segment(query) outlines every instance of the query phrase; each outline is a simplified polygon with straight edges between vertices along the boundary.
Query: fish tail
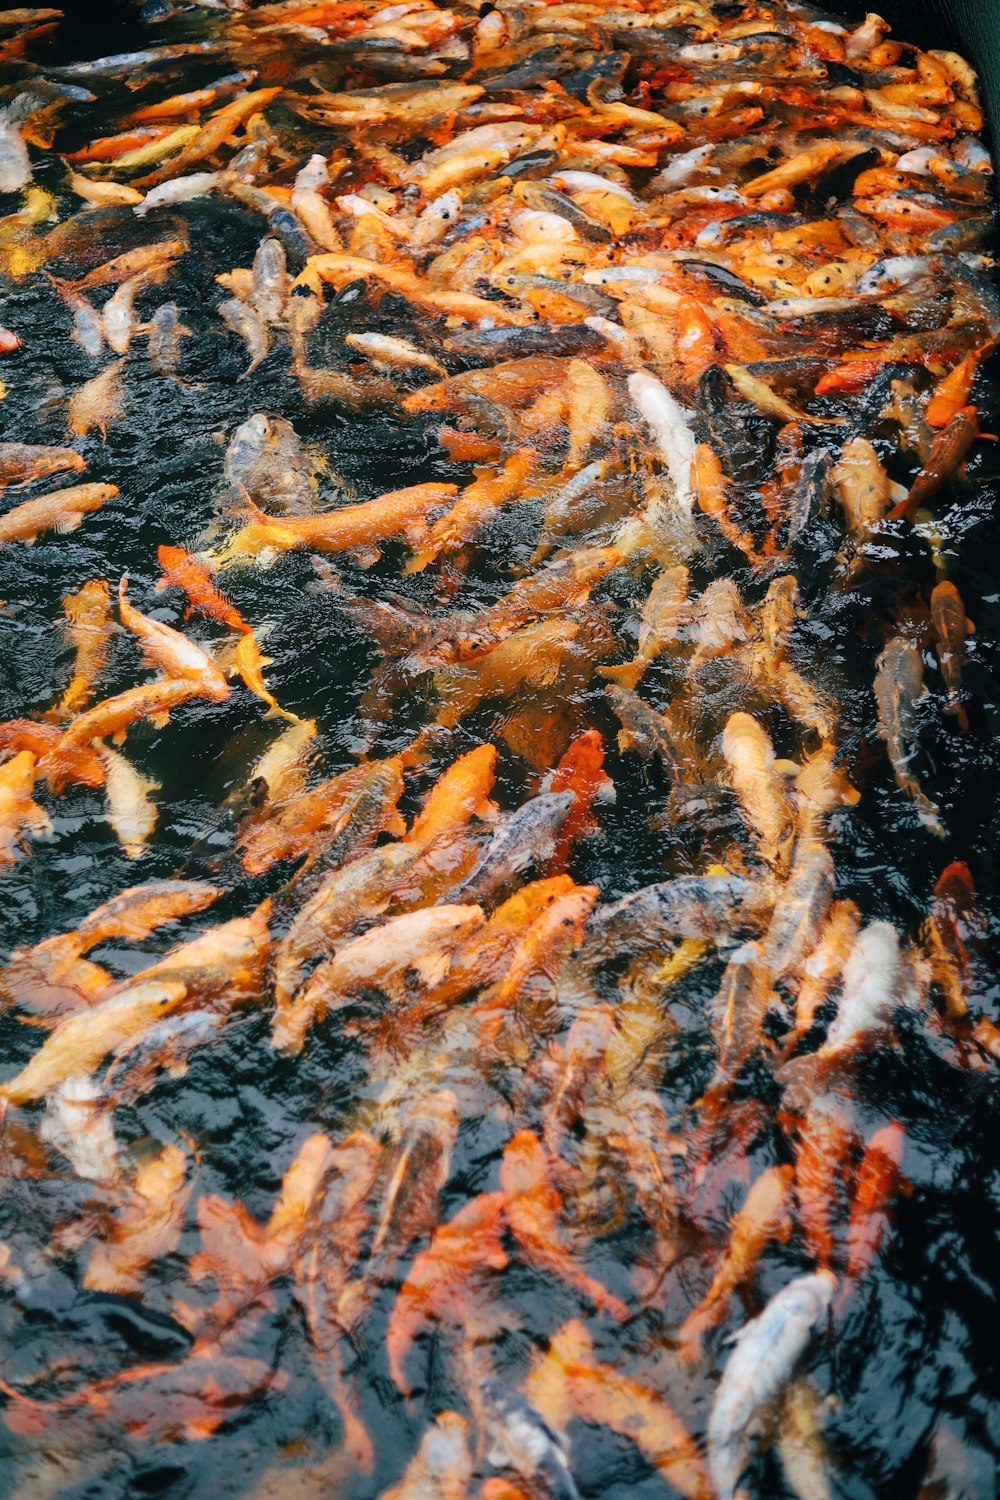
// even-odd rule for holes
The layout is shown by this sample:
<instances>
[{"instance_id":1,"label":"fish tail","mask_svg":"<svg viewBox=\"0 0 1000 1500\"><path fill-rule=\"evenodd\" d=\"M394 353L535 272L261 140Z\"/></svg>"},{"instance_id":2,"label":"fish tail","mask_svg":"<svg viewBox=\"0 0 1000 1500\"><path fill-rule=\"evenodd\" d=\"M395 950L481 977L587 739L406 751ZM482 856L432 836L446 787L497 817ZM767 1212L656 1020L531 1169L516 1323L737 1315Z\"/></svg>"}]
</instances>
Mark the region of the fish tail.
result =
<instances>
[{"instance_id":1,"label":"fish tail","mask_svg":"<svg viewBox=\"0 0 1000 1500\"><path fill-rule=\"evenodd\" d=\"M947 714L956 718L959 730L963 733L969 731L969 719L966 711L957 698L954 698L946 704L944 711Z\"/></svg>"}]
</instances>

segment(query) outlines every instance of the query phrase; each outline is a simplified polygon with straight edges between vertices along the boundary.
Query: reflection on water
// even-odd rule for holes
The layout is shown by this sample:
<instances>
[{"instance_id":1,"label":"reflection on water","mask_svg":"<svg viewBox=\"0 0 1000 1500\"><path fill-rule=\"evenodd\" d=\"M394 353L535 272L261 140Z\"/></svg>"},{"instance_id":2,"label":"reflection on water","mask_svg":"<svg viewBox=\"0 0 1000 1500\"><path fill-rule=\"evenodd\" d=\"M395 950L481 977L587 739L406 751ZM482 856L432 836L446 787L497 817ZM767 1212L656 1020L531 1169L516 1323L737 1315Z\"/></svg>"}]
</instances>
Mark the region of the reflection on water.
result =
<instances>
[{"instance_id":1,"label":"reflection on water","mask_svg":"<svg viewBox=\"0 0 1000 1500\"><path fill-rule=\"evenodd\" d=\"M81 9L0 13L3 315L0 422L0 826L4 1113L0 1152L0 1475L10 1496L636 1497L753 1495L983 1497L995 1495L997 1178L996 777L995 395L984 367L1000 333L990 261L992 182L972 87L959 59L898 46L875 16L847 32L810 11L702 5L394 6L326 0L234 9L153 1L86 20Z\"/></svg>"}]
</instances>

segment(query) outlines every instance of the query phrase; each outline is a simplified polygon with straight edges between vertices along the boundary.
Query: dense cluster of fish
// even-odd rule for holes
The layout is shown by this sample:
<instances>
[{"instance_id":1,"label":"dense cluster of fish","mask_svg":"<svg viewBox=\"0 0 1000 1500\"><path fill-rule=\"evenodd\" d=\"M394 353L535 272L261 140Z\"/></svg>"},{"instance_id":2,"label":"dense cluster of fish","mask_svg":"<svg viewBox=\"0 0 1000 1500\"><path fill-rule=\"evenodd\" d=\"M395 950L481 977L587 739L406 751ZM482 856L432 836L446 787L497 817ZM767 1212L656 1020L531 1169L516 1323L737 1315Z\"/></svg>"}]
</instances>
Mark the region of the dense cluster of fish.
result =
<instances>
[{"instance_id":1,"label":"dense cluster of fish","mask_svg":"<svg viewBox=\"0 0 1000 1500\"><path fill-rule=\"evenodd\" d=\"M35 63L60 14L36 8L1 15L0 272L75 342L92 373L65 400L66 446L0 443L0 547L88 527L120 490L86 477L129 410L132 376L190 386L185 354L197 313L256 371L281 367L299 405L408 424L428 442L428 478L360 499L286 417L260 409L228 430L210 529L149 547L147 572L86 577L62 601L71 664L50 700L0 724L0 859L8 879L61 827L81 788L100 792L124 857L145 858L161 813L135 725L167 726L183 758L185 715L230 703L239 683L282 728L241 770L212 837L174 877L128 885L68 929L9 945L0 997L24 1025L3 1084L3 1172L30 1189L0 1251L4 1296L27 1317L58 1261L84 1291L156 1320L159 1356L95 1378L58 1358L40 1370L0 1362L3 1420L16 1453L107 1438L158 1450L209 1437L262 1398L280 1401L289 1371L251 1352L263 1319L298 1320L340 1431L304 1491L403 1500L565 1500L600 1488L579 1465L579 1423L608 1430L689 1500L772 1492L776 1463L799 1500L834 1493L836 1385L808 1373L859 1309L906 1190L907 1132L865 1096L866 1069L904 1018L959 1070L986 1069L1000 1054L1000 1032L981 996L987 956L968 867L947 863L918 932L870 918L837 882L837 833L879 777L912 841L945 838L949 812L918 738L933 713L968 731L968 620L935 499L982 446L983 364L1000 339L1000 300L991 279L992 172L973 72L959 56L897 42L877 14L849 26L794 0L499 0L492 6L424 0L278 0L184 12L181 39L82 63ZM268 1218L197 1184L201 1146L180 1136L139 1149L122 1141L120 1120L258 1013L262 1049L296 1062L334 1034L363 1056L364 1086L354 1107L317 1103L279 1171ZM311 606L370 644L353 762L324 758L325 720L297 714L268 687L265 626L241 595L307 554ZM663 879L580 883L616 792L605 761L643 760ZM257 223L250 263L215 271L216 306L187 309L170 292L188 257L219 254L196 238L205 199ZM864 601L864 644L873 674L865 725L842 723L838 655L806 601ZM419 1417L410 1453L386 1454L357 1372L376 1368L382 1396ZM530 1283L553 1316L517 1369L497 1355ZM69 1173L80 1188L49 1244L32 1236L32 1188ZM686 1033L703 1040L684 1107L663 1090L668 1055ZM869 581L916 568L905 610L881 619ZM0 343L16 379L16 295ZM433 1365L455 1409L425 1403ZM148 21L171 21L171 0L149 0ZM458 1138L482 1143L460 1175ZM292 1458L270 1478L294 1486Z\"/></svg>"}]
</instances>

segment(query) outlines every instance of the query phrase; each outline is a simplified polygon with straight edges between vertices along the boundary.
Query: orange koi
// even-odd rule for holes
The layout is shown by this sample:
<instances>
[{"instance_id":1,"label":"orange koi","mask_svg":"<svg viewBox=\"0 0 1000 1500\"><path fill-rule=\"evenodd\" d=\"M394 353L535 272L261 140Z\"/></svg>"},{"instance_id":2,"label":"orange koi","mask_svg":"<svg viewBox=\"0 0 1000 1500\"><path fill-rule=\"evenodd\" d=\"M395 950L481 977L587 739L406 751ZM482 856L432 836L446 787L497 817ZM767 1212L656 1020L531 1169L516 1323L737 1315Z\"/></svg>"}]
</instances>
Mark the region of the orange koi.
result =
<instances>
[{"instance_id":1,"label":"orange koi","mask_svg":"<svg viewBox=\"0 0 1000 1500\"><path fill-rule=\"evenodd\" d=\"M86 483L47 494L25 502L0 517L0 547L15 541L23 541L30 546L40 534L53 530L65 534L75 531L80 525L85 515L101 508L106 502L119 494L118 486L102 483Z\"/></svg>"},{"instance_id":2,"label":"orange koi","mask_svg":"<svg viewBox=\"0 0 1000 1500\"><path fill-rule=\"evenodd\" d=\"M903 1128L896 1122L892 1122L875 1133L868 1144L857 1173L857 1184L847 1232L847 1279L856 1281L870 1268L889 1230L889 1206L904 1184L901 1172L905 1143Z\"/></svg>"},{"instance_id":3,"label":"orange koi","mask_svg":"<svg viewBox=\"0 0 1000 1500\"><path fill-rule=\"evenodd\" d=\"M206 651L172 628L143 614L132 606L127 597L127 575L123 575L119 587L119 614L122 624L139 639L148 665L162 670L168 678L188 681L196 685L200 695L215 701L222 701L229 697L231 691L222 673Z\"/></svg>"},{"instance_id":4,"label":"orange koi","mask_svg":"<svg viewBox=\"0 0 1000 1500\"><path fill-rule=\"evenodd\" d=\"M164 573L155 585L157 592L172 586L179 588L187 595L189 603L185 610L185 618L195 611L216 622L240 633L247 633L251 628L230 601L215 589L210 570L192 554L179 547L160 545L156 556Z\"/></svg>"},{"instance_id":5,"label":"orange koi","mask_svg":"<svg viewBox=\"0 0 1000 1500\"><path fill-rule=\"evenodd\" d=\"M562 1241L558 1222L561 1200L550 1180L546 1154L537 1136L529 1130L521 1130L509 1141L504 1151L500 1174L510 1228L525 1259L539 1270L555 1275L574 1288L601 1310L606 1310L618 1321L625 1322L629 1315L626 1304L581 1270Z\"/></svg>"},{"instance_id":6,"label":"orange koi","mask_svg":"<svg viewBox=\"0 0 1000 1500\"><path fill-rule=\"evenodd\" d=\"M572 742L545 783L544 790L555 793L571 791L575 800L555 838L555 847L546 868L546 874L551 875L564 868L576 843L596 826L591 813L594 804L599 798L613 796L613 785L604 771L604 749L601 734L596 730L587 730Z\"/></svg>"},{"instance_id":7,"label":"orange koi","mask_svg":"<svg viewBox=\"0 0 1000 1500\"><path fill-rule=\"evenodd\" d=\"M385 1337L391 1377L404 1396L411 1392L403 1370L406 1355L418 1331L430 1322L449 1321L464 1325L470 1297L481 1297L480 1279L486 1270L503 1270L508 1258L502 1247L505 1198L503 1191L478 1195L435 1231L428 1249L418 1254L395 1300Z\"/></svg>"}]
</instances>

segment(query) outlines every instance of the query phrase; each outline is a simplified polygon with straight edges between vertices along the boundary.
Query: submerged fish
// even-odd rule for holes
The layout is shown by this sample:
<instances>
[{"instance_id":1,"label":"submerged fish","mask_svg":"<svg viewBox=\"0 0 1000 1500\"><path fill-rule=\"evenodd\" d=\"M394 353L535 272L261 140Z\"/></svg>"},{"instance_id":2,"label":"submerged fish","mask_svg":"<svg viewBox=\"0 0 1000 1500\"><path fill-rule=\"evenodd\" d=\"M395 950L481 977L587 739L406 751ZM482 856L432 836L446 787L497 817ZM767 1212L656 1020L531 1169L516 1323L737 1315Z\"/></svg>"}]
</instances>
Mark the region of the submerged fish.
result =
<instances>
[{"instance_id":1,"label":"submerged fish","mask_svg":"<svg viewBox=\"0 0 1000 1500\"><path fill-rule=\"evenodd\" d=\"M709 1467L720 1500L732 1500L738 1493L740 1481L756 1447L768 1407L780 1397L798 1361L808 1345L818 1324L826 1314L836 1287L836 1278L827 1271L797 1277L773 1297L761 1315L742 1327L724 1371L711 1413L708 1435Z\"/></svg>"},{"instance_id":2,"label":"submerged fish","mask_svg":"<svg viewBox=\"0 0 1000 1500\"><path fill-rule=\"evenodd\" d=\"M879 659L873 690L878 711L878 733L884 741L897 784L912 800L922 823L935 835L945 837L938 807L925 795L909 767L916 752L916 740L919 724L919 703L926 695L923 677L923 663L919 651L905 639L896 636L888 644Z\"/></svg>"}]
</instances>

